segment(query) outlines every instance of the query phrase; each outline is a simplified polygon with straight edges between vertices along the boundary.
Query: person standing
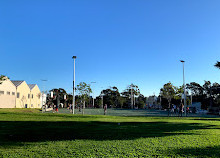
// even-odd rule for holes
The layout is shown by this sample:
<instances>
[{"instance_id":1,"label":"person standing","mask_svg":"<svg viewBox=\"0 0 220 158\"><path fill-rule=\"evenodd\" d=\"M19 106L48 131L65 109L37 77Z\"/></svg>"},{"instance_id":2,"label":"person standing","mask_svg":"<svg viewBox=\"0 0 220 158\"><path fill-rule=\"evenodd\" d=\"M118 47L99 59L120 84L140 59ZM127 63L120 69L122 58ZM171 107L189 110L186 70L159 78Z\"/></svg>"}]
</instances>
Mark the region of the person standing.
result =
<instances>
[{"instance_id":1,"label":"person standing","mask_svg":"<svg viewBox=\"0 0 220 158\"><path fill-rule=\"evenodd\" d=\"M55 111L56 105L54 104L52 104L53 109L53 113L55 113Z\"/></svg>"},{"instance_id":2,"label":"person standing","mask_svg":"<svg viewBox=\"0 0 220 158\"><path fill-rule=\"evenodd\" d=\"M59 105L57 103L56 108L56 112L58 112L58 109Z\"/></svg>"},{"instance_id":3,"label":"person standing","mask_svg":"<svg viewBox=\"0 0 220 158\"><path fill-rule=\"evenodd\" d=\"M104 109L104 115L106 115L107 111L107 104L105 104Z\"/></svg>"},{"instance_id":4,"label":"person standing","mask_svg":"<svg viewBox=\"0 0 220 158\"><path fill-rule=\"evenodd\" d=\"M184 112L184 106L182 102L181 105L181 118Z\"/></svg>"}]
</instances>

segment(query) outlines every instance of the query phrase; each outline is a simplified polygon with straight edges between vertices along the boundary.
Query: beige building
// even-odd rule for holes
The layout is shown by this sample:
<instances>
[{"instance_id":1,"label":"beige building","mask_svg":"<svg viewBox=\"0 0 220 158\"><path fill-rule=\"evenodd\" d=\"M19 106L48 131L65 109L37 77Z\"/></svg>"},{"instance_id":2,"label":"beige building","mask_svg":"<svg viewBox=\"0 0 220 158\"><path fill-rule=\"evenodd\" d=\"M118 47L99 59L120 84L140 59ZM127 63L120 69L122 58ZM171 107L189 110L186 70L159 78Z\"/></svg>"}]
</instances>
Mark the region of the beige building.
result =
<instances>
[{"instance_id":1,"label":"beige building","mask_svg":"<svg viewBox=\"0 0 220 158\"><path fill-rule=\"evenodd\" d=\"M30 89L30 94L29 92L28 97L30 101L29 107L32 108L41 108L41 101L40 96L41 98L41 93L39 87L35 84L28 84L28 85Z\"/></svg>"},{"instance_id":2,"label":"beige building","mask_svg":"<svg viewBox=\"0 0 220 158\"><path fill-rule=\"evenodd\" d=\"M1 83L0 86L0 108L15 108L16 100L16 88L14 84L8 79L7 79Z\"/></svg>"},{"instance_id":3,"label":"beige building","mask_svg":"<svg viewBox=\"0 0 220 158\"><path fill-rule=\"evenodd\" d=\"M12 81L12 82L16 87L16 102L15 107L18 108L29 108L30 106L30 98L29 100L28 96L30 93L30 89L26 82L24 81Z\"/></svg>"}]
</instances>

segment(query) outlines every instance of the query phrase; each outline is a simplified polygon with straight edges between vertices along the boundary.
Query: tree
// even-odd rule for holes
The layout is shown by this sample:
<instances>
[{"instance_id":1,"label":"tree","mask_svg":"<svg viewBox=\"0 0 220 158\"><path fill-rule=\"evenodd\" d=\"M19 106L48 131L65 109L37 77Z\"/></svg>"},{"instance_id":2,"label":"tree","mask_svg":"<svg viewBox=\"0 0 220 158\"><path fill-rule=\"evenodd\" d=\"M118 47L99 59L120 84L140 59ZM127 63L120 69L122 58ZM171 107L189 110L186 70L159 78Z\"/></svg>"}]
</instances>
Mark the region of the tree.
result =
<instances>
[{"instance_id":1,"label":"tree","mask_svg":"<svg viewBox=\"0 0 220 158\"><path fill-rule=\"evenodd\" d=\"M95 98L95 103L96 107L95 105L96 108L101 108L102 106L102 96L99 96Z\"/></svg>"},{"instance_id":2,"label":"tree","mask_svg":"<svg viewBox=\"0 0 220 158\"><path fill-rule=\"evenodd\" d=\"M143 109L145 105L146 97L145 99L144 95L141 94L137 97L136 104L139 109Z\"/></svg>"},{"instance_id":3,"label":"tree","mask_svg":"<svg viewBox=\"0 0 220 158\"><path fill-rule=\"evenodd\" d=\"M218 60L217 62L214 66L219 69L220 69L220 62Z\"/></svg>"},{"instance_id":4,"label":"tree","mask_svg":"<svg viewBox=\"0 0 220 158\"><path fill-rule=\"evenodd\" d=\"M79 85L78 84L76 90L78 91L79 95L78 96L81 102L82 104L83 102L83 110L82 111L84 115L85 103L85 102L89 100L89 94L93 92L92 91L89 84L87 84L84 82L80 82Z\"/></svg>"},{"instance_id":5,"label":"tree","mask_svg":"<svg viewBox=\"0 0 220 158\"><path fill-rule=\"evenodd\" d=\"M204 88L199 84L195 82L191 82L190 84L186 84L186 89L190 90L193 96L197 96L205 94L204 93Z\"/></svg>"},{"instance_id":6,"label":"tree","mask_svg":"<svg viewBox=\"0 0 220 158\"><path fill-rule=\"evenodd\" d=\"M103 95L104 103L104 104L111 105L115 108L115 107L119 107L121 103L121 97L119 91L117 87L113 86L114 87L111 87L107 89L103 90L101 95Z\"/></svg>"},{"instance_id":7,"label":"tree","mask_svg":"<svg viewBox=\"0 0 220 158\"><path fill-rule=\"evenodd\" d=\"M3 84L1 83L7 79L7 77L3 75L0 75L0 84Z\"/></svg>"},{"instance_id":8,"label":"tree","mask_svg":"<svg viewBox=\"0 0 220 158\"><path fill-rule=\"evenodd\" d=\"M133 110L134 106L134 100L135 96L139 97L140 93L140 90L137 85L132 84L130 85L129 85L125 91L121 93L124 98L126 98L126 99L128 103L128 105L130 105L130 106ZM130 100L130 104L129 103L129 99Z\"/></svg>"},{"instance_id":9,"label":"tree","mask_svg":"<svg viewBox=\"0 0 220 158\"><path fill-rule=\"evenodd\" d=\"M160 89L160 94L165 98L168 100L168 105L169 103L168 108L170 108L171 102L171 100L175 97L176 93L176 89L178 89L174 86L173 86L171 82L170 82L166 84L164 84L163 88Z\"/></svg>"},{"instance_id":10,"label":"tree","mask_svg":"<svg viewBox=\"0 0 220 158\"><path fill-rule=\"evenodd\" d=\"M65 104L63 105L66 106L66 100L69 98L64 99L65 94L67 98L67 95L68 97L66 90L62 88L55 88L49 91L50 93L52 92L53 94L53 98L50 97L50 95L48 95L48 99L47 104L51 105L53 103L59 105L61 103Z\"/></svg>"}]
</instances>

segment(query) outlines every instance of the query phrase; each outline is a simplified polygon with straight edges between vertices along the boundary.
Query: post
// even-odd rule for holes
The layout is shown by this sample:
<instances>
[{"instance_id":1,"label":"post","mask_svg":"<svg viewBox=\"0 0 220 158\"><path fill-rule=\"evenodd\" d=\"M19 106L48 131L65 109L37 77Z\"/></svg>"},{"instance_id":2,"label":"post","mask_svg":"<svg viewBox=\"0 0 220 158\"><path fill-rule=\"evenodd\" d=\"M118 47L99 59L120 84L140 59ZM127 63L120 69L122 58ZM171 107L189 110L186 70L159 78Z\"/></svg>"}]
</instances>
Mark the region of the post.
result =
<instances>
[{"instance_id":1,"label":"post","mask_svg":"<svg viewBox=\"0 0 220 158\"><path fill-rule=\"evenodd\" d=\"M184 69L184 65L185 61L181 60L181 61L183 64L183 79L184 93L184 108L185 116L187 116L186 109L186 97L185 84L185 78Z\"/></svg>"},{"instance_id":2,"label":"post","mask_svg":"<svg viewBox=\"0 0 220 158\"><path fill-rule=\"evenodd\" d=\"M41 96L42 100L42 114L43 112L43 96L44 92L43 91ZM30 97L31 99L31 95L30 93ZM45 111L46 111L46 110L45 109Z\"/></svg>"},{"instance_id":3,"label":"post","mask_svg":"<svg viewBox=\"0 0 220 158\"><path fill-rule=\"evenodd\" d=\"M134 96L134 109L135 107L136 102L135 99L135 94Z\"/></svg>"},{"instance_id":4,"label":"post","mask_svg":"<svg viewBox=\"0 0 220 158\"><path fill-rule=\"evenodd\" d=\"M41 97L42 99L42 112L43 114L43 110L44 100L43 102L44 96L45 91L47 94L45 87L46 80L47 81L49 80L44 79L40 80L42 81L42 87L43 89ZM45 113L47 108L45 104ZM31 101L31 97L30 95L30 99ZM46 105L46 102L45 103Z\"/></svg>"},{"instance_id":5,"label":"post","mask_svg":"<svg viewBox=\"0 0 220 158\"><path fill-rule=\"evenodd\" d=\"M102 95L102 109L104 106L104 95Z\"/></svg>"},{"instance_id":6,"label":"post","mask_svg":"<svg viewBox=\"0 0 220 158\"><path fill-rule=\"evenodd\" d=\"M74 56L72 57L74 61L73 62L73 99L72 112L74 115L75 105L75 62L76 56Z\"/></svg>"},{"instance_id":7,"label":"post","mask_svg":"<svg viewBox=\"0 0 220 158\"><path fill-rule=\"evenodd\" d=\"M133 110L133 86L132 88L133 85L131 83L131 107Z\"/></svg>"},{"instance_id":8,"label":"post","mask_svg":"<svg viewBox=\"0 0 220 158\"><path fill-rule=\"evenodd\" d=\"M103 105L104 103L104 98L103 89L101 92L102 104L102 108L105 106ZM102 87L101 87L102 89L104 88Z\"/></svg>"},{"instance_id":9,"label":"post","mask_svg":"<svg viewBox=\"0 0 220 158\"><path fill-rule=\"evenodd\" d=\"M93 95L92 93L93 97L92 95L93 101L93 109L94 107L94 90L92 91ZM91 85L97 83L95 82L91 82Z\"/></svg>"}]
</instances>

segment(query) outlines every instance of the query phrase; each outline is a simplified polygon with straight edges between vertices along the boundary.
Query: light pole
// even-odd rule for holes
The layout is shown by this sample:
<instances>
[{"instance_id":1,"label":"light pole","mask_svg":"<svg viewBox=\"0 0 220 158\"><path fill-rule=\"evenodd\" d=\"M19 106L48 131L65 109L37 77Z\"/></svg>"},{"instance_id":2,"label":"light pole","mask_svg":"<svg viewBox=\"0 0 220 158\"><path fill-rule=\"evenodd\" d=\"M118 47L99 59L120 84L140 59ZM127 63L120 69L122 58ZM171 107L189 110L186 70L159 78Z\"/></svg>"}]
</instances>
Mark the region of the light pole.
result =
<instances>
[{"instance_id":1,"label":"light pole","mask_svg":"<svg viewBox=\"0 0 220 158\"><path fill-rule=\"evenodd\" d=\"M42 95L42 112L43 114L43 110L44 100L44 92L46 92L45 89L45 84L44 83L48 80L43 79L42 80L41 79L43 88ZM47 108L45 104L45 113ZM30 98L32 97L31 95ZM46 105L46 100L45 103Z\"/></svg>"},{"instance_id":2,"label":"light pole","mask_svg":"<svg viewBox=\"0 0 220 158\"><path fill-rule=\"evenodd\" d=\"M185 83L185 78L184 69L184 65L185 61L181 60L179 61L183 63L183 79L184 93L184 107L185 117L186 115L186 96Z\"/></svg>"},{"instance_id":3,"label":"light pole","mask_svg":"<svg viewBox=\"0 0 220 158\"><path fill-rule=\"evenodd\" d=\"M76 56L74 56L72 57L73 61L73 101L72 110L73 108L72 112L74 115L75 105L75 62Z\"/></svg>"},{"instance_id":4,"label":"light pole","mask_svg":"<svg viewBox=\"0 0 220 158\"><path fill-rule=\"evenodd\" d=\"M102 109L104 106L104 94L102 89L101 93L102 99ZM103 89L103 87L100 88Z\"/></svg>"},{"instance_id":5,"label":"light pole","mask_svg":"<svg viewBox=\"0 0 220 158\"><path fill-rule=\"evenodd\" d=\"M131 107L133 110L133 84L131 84Z\"/></svg>"},{"instance_id":6,"label":"light pole","mask_svg":"<svg viewBox=\"0 0 220 158\"><path fill-rule=\"evenodd\" d=\"M94 90L93 93L93 97L92 95L93 101L93 109L94 107ZM95 84L97 82L91 82L91 84Z\"/></svg>"}]
</instances>

